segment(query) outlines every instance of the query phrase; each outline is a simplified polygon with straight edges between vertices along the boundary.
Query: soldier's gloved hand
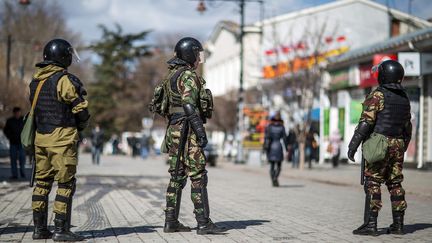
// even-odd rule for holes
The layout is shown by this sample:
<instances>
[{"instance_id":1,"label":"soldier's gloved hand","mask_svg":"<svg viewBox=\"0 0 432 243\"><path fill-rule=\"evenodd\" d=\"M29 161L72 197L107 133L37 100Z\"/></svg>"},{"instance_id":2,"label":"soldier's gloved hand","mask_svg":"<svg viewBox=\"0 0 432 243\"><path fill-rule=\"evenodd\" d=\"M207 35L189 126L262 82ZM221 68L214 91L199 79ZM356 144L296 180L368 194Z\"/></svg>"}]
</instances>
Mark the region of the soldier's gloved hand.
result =
<instances>
[{"instance_id":1,"label":"soldier's gloved hand","mask_svg":"<svg viewBox=\"0 0 432 243\"><path fill-rule=\"evenodd\" d=\"M354 155L355 157L356 150L350 149L349 148L347 155L350 160L354 162L355 162Z\"/></svg>"},{"instance_id":2,"label":"soldier's gloved hand","mask_svg":"<svg viewBox=\"0 0 432 243\"><path fill-rule=\"evenodd\" d=\"M200 136L202 137L197 137L197 140L198 144L201 148L205 148L208 143L207 137L205 136Z\"/></svg>"}]
</instances>

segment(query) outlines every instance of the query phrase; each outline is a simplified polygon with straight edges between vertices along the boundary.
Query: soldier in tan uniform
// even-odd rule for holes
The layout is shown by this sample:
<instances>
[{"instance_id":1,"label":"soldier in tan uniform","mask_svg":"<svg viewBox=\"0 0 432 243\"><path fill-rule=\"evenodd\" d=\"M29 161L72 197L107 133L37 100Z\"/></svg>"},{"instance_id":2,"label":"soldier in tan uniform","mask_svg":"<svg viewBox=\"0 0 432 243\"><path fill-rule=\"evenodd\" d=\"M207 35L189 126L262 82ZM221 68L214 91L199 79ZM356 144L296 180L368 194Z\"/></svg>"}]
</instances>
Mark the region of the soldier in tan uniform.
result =
<instances>
[{"instance_id":1,"label":"soldier in tan uniform","mask_svg":"<svg viewBox=\"0 0 432 243\"><path fill-rule=\"evenodd\" d=\"M53 39L45 45L43 56L44 60L36 65L36 71L30 84L30 102L34 98L38 85L42 82L35 109L36 132L35 143L36 173L35 177L36 185L33 192L32 203L34 226L33 239L47 239L51 238L55 241L79 241L85 239L81 236L70 232L72 201L76 186L76 181L75 177L77 164L77 144L79 137L78 132L85 128L90 116L87 109L88 103L84 98L86 93L80 80L66 70L71 65L73 56L76 52L68 42L62 39ZM55 180L58 184L53 210L55 214L55 229L53 234L47 229L48 196Z\"/></svg>"}]
</instances>

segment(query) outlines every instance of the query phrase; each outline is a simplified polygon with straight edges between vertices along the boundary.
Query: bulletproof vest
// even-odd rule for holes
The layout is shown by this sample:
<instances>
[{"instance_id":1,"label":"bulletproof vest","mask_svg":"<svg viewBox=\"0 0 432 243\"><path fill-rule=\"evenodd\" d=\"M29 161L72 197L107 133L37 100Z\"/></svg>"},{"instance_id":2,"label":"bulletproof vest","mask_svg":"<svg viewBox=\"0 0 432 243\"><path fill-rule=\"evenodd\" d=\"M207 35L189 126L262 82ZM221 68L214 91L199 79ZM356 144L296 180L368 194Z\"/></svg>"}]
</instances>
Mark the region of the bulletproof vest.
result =
<instances>
[{"instance_id":1,"label":"bulletproof vest","mask_svg":"<svg viewBox=\"0 0 432 243\"><path fill-rule=\"evenodd\" d=\"M178 89L178 80L181 75L189 68L181 67L173 70L168 77L169 81L168 87L169 101L169 114L182 114L184 113L182 105L182 99L180 93ZM213 105L213 100L211 91L208 89L203 89L201 83L201 79L202 78L198 77L194 80L199 88L198 95L198 100L196 106L199 110L200 115L204 123L205 123L207 119L212 117Z\"/></svg>"},{"instance_id":2,"label":"bulletproof vest","mask_svg":"<svg viewBox=\"0 0 432 243\"><path fill-rule=\"evenodd\" d=\"M38 98L35 109L35 117L37 132L44 134L48 134L53 132L55 128L60 127L76 127L76 123L74 115L72 112L72 106L58 100L58 96L57 87L58 82L62 76L67 74L66 71L57 72L49 77L42 86ZM36 89L40 81L35 79L30 83L30 96L31 100L33 100Z\"/></svg>"},{"instance_id":3,"label":"bulletproof vest","mask_svg":"<svg viewBox=\"0 0 432 243\"><path fill-rule=\"evenodd\" d=\"M374 128L374 132L387 136L392 137L404 137L404 131L405 125L410 119L410 102L404 90L400 89L390 89L379 87L376 89L384 94L384 109L377 113L376 123Z\"/></svg>"}]
</instances>

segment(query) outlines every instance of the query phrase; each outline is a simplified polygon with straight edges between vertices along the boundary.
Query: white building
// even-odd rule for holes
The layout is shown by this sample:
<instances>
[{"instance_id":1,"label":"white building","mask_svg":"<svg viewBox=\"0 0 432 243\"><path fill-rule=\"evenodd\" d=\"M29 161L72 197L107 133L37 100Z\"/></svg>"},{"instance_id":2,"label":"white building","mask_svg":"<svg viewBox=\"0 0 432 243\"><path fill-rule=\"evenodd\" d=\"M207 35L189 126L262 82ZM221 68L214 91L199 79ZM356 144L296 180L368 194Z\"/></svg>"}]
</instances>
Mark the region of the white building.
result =
<instances>
[{"instance_id":1,"label":"white building","mask_svg":"<svg viewBox=\"0 0 432 243\"><path fill-rule=\"evenodd\" d=\"M263 83L274 78L286 75L297 68L290 69L288 62L297 57L306 57L312 55L317 51L327 57L341 54L351 49L355 49L388 39L393 29L397 27L399 34L403 34L417 29L432 26L429 22L394 9L389 9L385 6L369 0L341 0L267 19L262 22L263 26L262 46L259 33L261 22L245 27L244 51L244 85L245 89L259 85L261 78ZM209 55L204 66L204 77L215 95L223 95L232 90L237 90L239 86L239 57L240 53L239 36L239 25L229 21L222 21L215 28L206 44L206 48ZM394 17L392 22L389 16Z\"/></svg>"},{"instance_id":2,"label":"white building","mask_svg":"<svg viewBox=\"0 0 432 243\"><path fill-rule=\"evenodd\" d=\"M209 55L206 59L204 66L204 76L207 82L207 86L211 89L214 95L218 96L223 95L233 90L237 90L239 86L240 64L240 42L239 44L240 29L239 25L230 21L222 21L216 26L211 35L209 40L206 44L206 49ZM252 26L244 29L250 33L245 34L244 45L244 88L247 89L258 84L261 76L259 59L257 57L260 52L259 33L256 33L258 29Z\"/></svg>"},{"instance_id":3,"label":"white building","mask_svg":"<svg viewBox=\"0 0 432 243\"><path fill-rule=\"evenodd\" d=\"M295 101L288 101L290 96L305 95L295 88L283 83L290 79L295 81L295 73L302 69L309 68L316 59L324 69L329 58L335 57L353 50L385 41L394 36L402 35L432 26L430 22L387 7L369 0L341 0L274 17L254 24L245 28L253 33L245 34L244 75L244 87L248 89L260 85L272 89L268 95L272 107L285 110L285 114L290 114L291 120L298 121L305 118L305 112L299 109ZM215 95L223 95L239 88L239 56L240 52L239 39L239 26L231 22L221 22L215 28L206 45L209 55L204 66L204 76ZM313 101L313 107L321 121L320 132L322 136L320 158L324 158L324 152L329 133L335 130L343 130L345 144L349 139L355 126L349 120L350 103L353 97L345 91L346 87L357 86L360 78L346 78L333 72L327 79L332 85L333 93L321 92L321 96L314 96ZM337 117L341 108L345 108L345 120L343 124L337 120L333 120L324 132L323 114L325 109L330 108L330 117ZM351 68L352 70L346 73L347 76L360 76L360 70ZM346 153L344 143L341 153L344 158ZM262 36L257 32L262 26ZM332 103L331 99L335 100L337 104ZM329 87L328 83L323 85Z\"/></svg>"}]
</instances>

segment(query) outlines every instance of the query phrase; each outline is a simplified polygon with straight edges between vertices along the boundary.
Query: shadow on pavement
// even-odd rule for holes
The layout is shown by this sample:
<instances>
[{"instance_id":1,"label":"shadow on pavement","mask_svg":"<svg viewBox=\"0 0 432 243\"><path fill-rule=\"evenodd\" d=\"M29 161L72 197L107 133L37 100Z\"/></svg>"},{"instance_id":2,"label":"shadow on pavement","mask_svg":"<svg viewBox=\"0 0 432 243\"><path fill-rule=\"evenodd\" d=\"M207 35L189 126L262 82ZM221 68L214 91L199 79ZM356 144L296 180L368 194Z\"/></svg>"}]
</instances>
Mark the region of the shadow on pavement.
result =
<instances>
[{"instance_id":1,"label":"shadow on pavement","mask_svg":"<svg viewBox=\"0 0 432 243\"><path fill-rule=\"evenodd\" d=\"M224 221L216 222L217 225L222 226L227 228L227 230L238 229L245 229L250 226L254 226L263 225L264 223L268 223L271 221L267 220L241 220L237 221Z\"/></svg>"},{"instance_id":2,"label":"shadow on pavement","mask_svg":"<svg viewBox=\"0 0 432 243\"><path fill-rule=\"evenodd\" d=\"M427 228L432 228L432 224L424 223L418 223L416 224L405 225L404 227L405 233L410 234L420 230L429 229Z\"/></svg>"},{"instance_id":3,"label":"shadow on pavement","mask_svg":"<svg viewBox=\"0 0 432 243\"><path fill-rule=\"evenodd\" d=\"M0 230L0 234L2 235L9 234L23 233L28 232L32 232L34 227L32 226L27 225L23 225L15 224L11 223L6 227Z\"/></svg>"},{"instance_id":4,"label":"shadow on pavement","mask_svg":"<svg viewBox=\"0 0 432 243\"><path fill-rule=\"evenodd\" d=\"M76 233L86 237L87 238L93 238L91 237L99 238L116 236L132 234L137 233L150 233L155 232L157 228L162 228L162 226L132 226L130 227L118 227L108 228L96 230L76 231Z\"/></svg>"},{"instance_id":5,"label":"shadow on pavement","mask_svg":"<svg viewBox=\"0 0 432 243\"><path fill-rule=\"evenodd\" d=\"M284 188L301 188L305 186L303 185L279 185L279 187Z\"/></svg>"}]
</instances>

